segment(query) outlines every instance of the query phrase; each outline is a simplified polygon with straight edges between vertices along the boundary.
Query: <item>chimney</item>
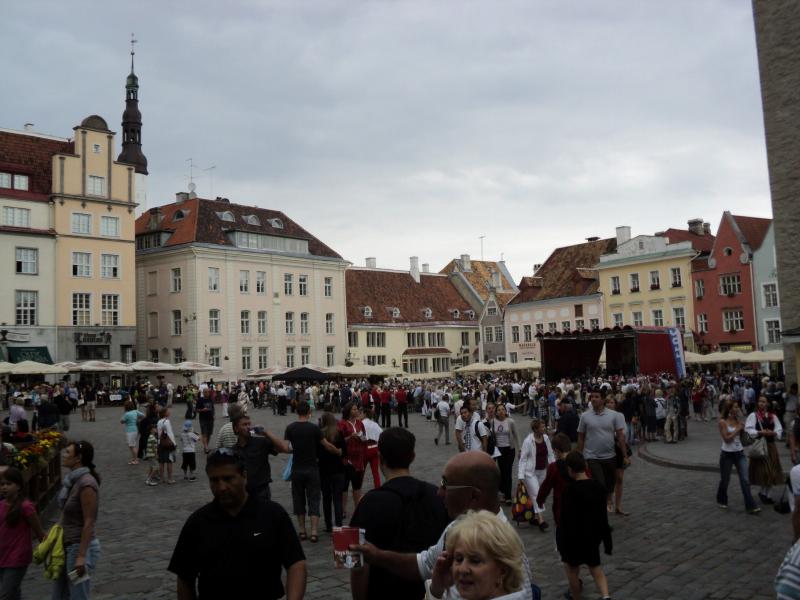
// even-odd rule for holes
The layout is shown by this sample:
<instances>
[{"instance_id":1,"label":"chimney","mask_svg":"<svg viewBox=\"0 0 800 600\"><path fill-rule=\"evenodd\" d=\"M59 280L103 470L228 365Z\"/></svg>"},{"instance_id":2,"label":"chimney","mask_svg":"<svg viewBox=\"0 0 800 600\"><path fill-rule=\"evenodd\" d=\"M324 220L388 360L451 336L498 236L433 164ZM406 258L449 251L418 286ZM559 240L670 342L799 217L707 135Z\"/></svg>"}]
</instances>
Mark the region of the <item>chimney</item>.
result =
<instances>
[{"instance_id":1,"label":"chimney","mask_svg":"<svg viewBox=\"0 0 800 600\"><path fill-rule=\"evenodd\" d=\"M185 201L189 199L189 193L187 192L180 192L176 193L176 204L180 204Z\"/></svg>"},{"instance_id":2,"label":"chimney","mask_svg":"<svg viewBox=\"0 0 800 600\"><path fill-rule=\"evenodd\" d=\"M691 233L702 236L704 233L704 224L702 219L692 219L688 221L688 228Z\"/></svg>"},{"instance_id":3,"label":"chimney","mask_svg":"<svg viewBox=\"0 0 800 600\"><path fill-rule=\"evenodd\" d=\"M587 237L586 240L588 242L595 242L599 240L599 237L597 236L590 236L592 237Z\"/></svg>"},{"instance_id":4,"label":"chimney","mask_svg":"<svg viewBox=\"0 0 800 600\"><path fill-rule=\"evenodd\" d=\"M618 246L630 240L631 238L631 230L630 226L620 226L616 228L616 238Z\"/></svg>"},{"instance_id":5,"label":"chimney","mask_svg":"<svg viewBox=\"0 0 800 600\"><path fill-rule=\"evenodd\" d=\"M414 279L416 283L420 283L419 257L413 255L410 259L410 274Z\"/></svg>"},{"instance_id":6,"label":"chimney","mask_svg":"<svg viewBox=\"0 0 800 600\"><path fill-rule=\"evenodd\" d=\"M502 290L502 282L499 270L494 270L491 272L492 286L497 290Z\"/></svg>"},{"instance_id":7,"label":"chimney","mask_svg":"<svg viewBox=\"0 0 800 600\"><path fill-rule=\"evenodd\" d=\"M533 274L536 275L536 274L542 266L541 262L533 265Z\"/></svg>"},{"instance_id":8,"label":"chimney","mask_svg":"<svg viewBox=\"0 0 800 600\"><path fill-rule=\"evenodd\" d=\"M429 263L422 263L422 273L430 273L430 267Z\"/></svg>"},{"instance_id":9,"label":"chimney","mask_svg":"<svg viewBox=\"0 0 800 600\"><path fill-rule=\"evenodd\" d=\"M462 270L466 272L471 271L471 263L469 254L462 254L460 258L461 266Z\"/></svg>"},{"instance_id":10,"label":"chimney","mask_svg":"<svg viewBox=\"0 0 800 600\"><path fill-rule=\"evenodd\" d=\"M28 122L24 124L24 131L28 132L33 131L34 124L29 122Z\"/></svg>"},{"instance_id":11,"label":"chimney","mask_svg":"<svg viewBox=\"0 0 800 600\"><path fill-rule=\"evenodd\" d=\"M705 235L710 235L711 233L711 224L708 222L704 222L703 225L703 230Z\"/></svg>"},{"instance_id":12,"label":"chimney","mask_svg":"<svg viewBox=\"0 0 800 600\"><path fill-rule=\"evenodd\" d=\"M372 268L372 269L376 268L376 258L374 257L367 257L365 260L365 264L367 268Z\"/></svg>"}]
</instances>

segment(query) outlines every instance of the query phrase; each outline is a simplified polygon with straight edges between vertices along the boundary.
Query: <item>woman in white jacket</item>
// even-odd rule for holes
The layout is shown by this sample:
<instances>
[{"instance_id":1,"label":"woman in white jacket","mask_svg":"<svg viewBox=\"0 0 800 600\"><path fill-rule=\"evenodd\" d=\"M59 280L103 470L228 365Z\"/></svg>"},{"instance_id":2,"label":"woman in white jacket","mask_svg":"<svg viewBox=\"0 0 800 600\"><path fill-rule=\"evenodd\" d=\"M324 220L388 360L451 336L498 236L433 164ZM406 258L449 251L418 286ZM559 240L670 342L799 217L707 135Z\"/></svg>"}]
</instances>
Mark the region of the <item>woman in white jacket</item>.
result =
<instances>
[{"instance_id":1,"label":"woman in white jacket","mask_svg":"<svg viewBox=\"0 0 800 600\"><path fill-rule=\"evenodd\" d=\"M527 436L523 442L520 457L518 469L518 479L525 483L529 497L534 499L534 521L541 531L545 531L548 526L543 517L544 507L540 507L535 500L541 483L544 479L548 465L556 461L549 437L545 433L545 423L539 419L534 419L531 423L532 433Z\"/></svg>"}]
</instances>

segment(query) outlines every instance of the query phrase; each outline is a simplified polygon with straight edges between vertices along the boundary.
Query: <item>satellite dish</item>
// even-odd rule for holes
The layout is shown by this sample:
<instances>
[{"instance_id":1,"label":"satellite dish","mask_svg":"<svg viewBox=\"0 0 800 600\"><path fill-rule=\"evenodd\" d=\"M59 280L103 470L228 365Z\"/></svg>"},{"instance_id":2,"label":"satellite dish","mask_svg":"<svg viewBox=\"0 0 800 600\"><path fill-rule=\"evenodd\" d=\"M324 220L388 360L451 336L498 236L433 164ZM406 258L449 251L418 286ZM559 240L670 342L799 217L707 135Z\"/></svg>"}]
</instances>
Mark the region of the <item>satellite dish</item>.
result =
<instances>
[{"instance_id":1,"label":"satellite dish","mask_svg":"<svg viewBox=\"0 0 800 600\"><path fill-rule=\"evenodd\" d=\"M188 185L188 189L190 192L194 192L196 189L196 185L194 182L190 182Z\"/></svg>"}]
</instances>

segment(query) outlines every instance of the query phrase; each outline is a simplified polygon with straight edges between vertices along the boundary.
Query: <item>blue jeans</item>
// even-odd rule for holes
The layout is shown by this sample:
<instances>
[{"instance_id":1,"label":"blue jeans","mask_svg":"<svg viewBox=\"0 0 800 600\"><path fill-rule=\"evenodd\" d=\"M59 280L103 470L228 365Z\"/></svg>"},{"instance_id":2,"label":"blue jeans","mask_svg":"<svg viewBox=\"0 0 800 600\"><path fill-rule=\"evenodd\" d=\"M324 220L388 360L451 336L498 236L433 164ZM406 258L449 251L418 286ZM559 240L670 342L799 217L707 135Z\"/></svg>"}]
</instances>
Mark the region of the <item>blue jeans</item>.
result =
<instances>
[{"instance_id":1,"label":"blue jeans","mask_svg":"<svg viewBox=\"0 0 800 600\"><path fill-rule=\"evenodd\" d=\"M747 468L747 462L743 451L733 452L721 451L720 456L720 473L721 477L717 493L717 503L727 505L728 501L727 491L733 466L735 464L746 508L748 511L757 507L751 494Z\"/></svg>"},{"instance_id":2,"label":"blue jeans","mask_svg":"<svg viewBox=\"0 0 800 600\"><path fill-rule=\"evenodd\" d=\"M89 600L90 594L91 579L78 584L73 584L66 575L75 568L75 564L80 544L70 544L65 547L66 555L66 565L59 578L54 582L51 600ZM92 575L96 567L100 554L100 544L97 539L93 539L89 544L86 553L85 562L89 575Z\"/></svg>"},{"instance_id":3,"label":"blue jeans","mask_svg":"<svg viewBox=\"0 0 800 600\"><path fill-rule=\"evenodd\" d=\"M0 600L19 600L21 597L21 585L28 567L27 565L22 567L0 567Z\"/></svg>"}]
</instances>

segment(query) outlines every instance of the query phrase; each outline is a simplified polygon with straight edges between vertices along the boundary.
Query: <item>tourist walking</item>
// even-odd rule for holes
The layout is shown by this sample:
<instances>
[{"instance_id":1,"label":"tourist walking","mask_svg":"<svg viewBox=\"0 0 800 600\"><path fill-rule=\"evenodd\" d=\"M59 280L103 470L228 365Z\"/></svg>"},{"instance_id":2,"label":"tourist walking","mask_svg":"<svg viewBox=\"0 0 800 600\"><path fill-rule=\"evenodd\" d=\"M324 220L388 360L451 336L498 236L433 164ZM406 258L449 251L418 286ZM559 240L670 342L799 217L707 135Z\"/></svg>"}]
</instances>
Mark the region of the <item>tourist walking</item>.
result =
<instances>
[{"instance_id":1,"label":"tourist walking","mask_svg":"<svg viewBox=\"0 0 800 600\"><path fill-rule=\"evenodd\" d=\"M507 415L506 405L501 404L496 407L494 422L494 431L497 449L500 454L496 461L500 470L500 493L505 504L510 506L513 501L511 486L512 486L512 472L516 449L521 447L514 420Z\"/></svg>"},{"instance_id":2,"label":"tourist walking","mask_svg":"<svg viewBox=\"0 0 800 600\"><path fill-rule=\"evenodd\" d=\"M119 422L124 425L127 443L131 456L128 465L134 465L138 464L138 458L137 454L139 445L139 436L138 425L140 420L145 418L144 414L134 408L134 404L130 399L124 402L124 408L125 412Z\"/></svg>"},{"instance_id":3,"label":"tourist walking","mask_svg":"<svg viewBox=\"0 0 800 600\"><path fill-rule=\"evenodd\" d=\"M210 389L207 385L202 391L201 395L196 404L196 412L198 415L200 424L202 441L205 453L209 454L209 445L211 437L213 433L214 417L214 405Z\"/></svg>"},{"instance_id":4,"label":"tourist walking","mask_svg":"<svg viewBox=\"0 0 800 600\"><path fill-rule=\"evenodd\" d=\"M318 458L323 513L326 532L331 533L333 526L341 527L343 522L342 503L345 486L345 468L344 464L345 444L343 437L338 427L335 415L329 412L324 412L320 420L320 425L323 436L329 443L340 450L339 456L329 452L321 452Z\"/></svg>"},{"instance_id":5,"label":"tourist walking","mask_svg":"<svg viewBox=\"0 0 800 600\"><path fill-rule=\"evenodd\" d=\"M541 484L544 480L548 465L556 460L549 438L545 433L545 423L540 419L534 419L531 423L531 432L522 443L518 468L518 479L524 482L529 498L536 498ZM544 508L537 503L534 503L534 519L531 524L538 526L542 532L549 528L543 517Z\"/></svg>"},{"instance_id":6,"label":"tourist walking","mask_svg":"<svg viewBox=\"0 0 800 600\"><path fill-rule=\"evenodd\" d=\"M169 419L170 413L170 409L165 406L159 410L159 420L157 424L158 453L159 475L160 481L170 484L174 484L173 473L173 464L175 460L176 439ZM167 478L165 479L165 469Z\"/></svg>"},{"instance_id":7,"label":"tourist walking","mask_svg":"<svg viewBox=\"0 0 800 600\"><path fill-rule=\"evenodd\" d=\"M351 401L343 407L342 418L339 422L339 429L346 443L345 464L345 483L342 502L343 514L346 513L347 495L348 488L352 488L352 493L354 508L359 502L362 495L361 488L362 488L366 465L366 433L364 425L361 421L362 414L358 405Z\"/></svg>"},{"instance_id":8,"label":"tourist walking","mask_svg":"<svg viewBox=\"0 0 800 600\"><path fill-rule=\"evenodd\" d=\"M62 452L62 467L67 470L58 498L58 504L61 509L60 522L63 528L63 541L66 563L58 578L53 585L52 600L82 600L90 598L91 578L84 578L87 573L91 575L96 568L100 553L100 544L95 535L95 526L98 514L100 477L95 470L93 446L88 441L69 442ZM67 574L76 571L78 579L77 583Z\"/></svg>"},{"instance_id":9,"label":"tourist walking","mask_svg":"<svg viewBox=\"0 0 800 600\"><path fill-rule=\"evenodd\" d=\"M728 496L727 492L732 468L735 466L744 500L746 511L751 514L757 514L761 510L756 504L751 494L747 463L740 437L744 427L740 420L742 413L738 403L728 400L724 406L718 423L720 435L722 440L719 464L720 468L720 480L717 492L717 501L719 508L728 509Z\"/></svg>"}]
</instances>

